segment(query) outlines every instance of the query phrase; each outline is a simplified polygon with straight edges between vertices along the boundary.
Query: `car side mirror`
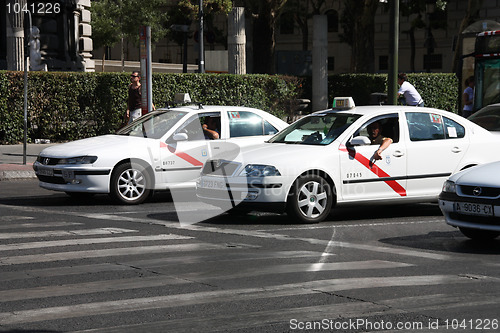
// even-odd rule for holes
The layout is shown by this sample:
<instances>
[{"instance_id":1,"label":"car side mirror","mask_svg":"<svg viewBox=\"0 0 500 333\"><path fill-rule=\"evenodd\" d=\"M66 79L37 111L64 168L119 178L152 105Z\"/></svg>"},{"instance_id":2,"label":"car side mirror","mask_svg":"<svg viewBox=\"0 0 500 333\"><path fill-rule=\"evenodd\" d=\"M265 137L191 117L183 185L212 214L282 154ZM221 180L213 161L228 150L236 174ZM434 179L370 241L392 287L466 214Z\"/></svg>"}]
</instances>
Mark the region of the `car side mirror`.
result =
<instances>
[{"instance_id":1,"label":"car side mirror","mask_svg":"<svg viewBox=\"0 0 500 333\"><path fill-rule=\"evenodd\" d=\"M353 146L360 146L371 145L371 141L368 137L364 136L357 136L348 141L348 145Z\"/></svg>"},{"instance_id":2,"label":"car side mirror","mask_svg":"<svg viewBox=\"0 0 500 333\"><path fill-rule=\"evenodd\" d=\"M177 133L173 135L172 139L175 141L186 141L188 140L188 136L187 133Z\"/></svg>"}]
</instances>

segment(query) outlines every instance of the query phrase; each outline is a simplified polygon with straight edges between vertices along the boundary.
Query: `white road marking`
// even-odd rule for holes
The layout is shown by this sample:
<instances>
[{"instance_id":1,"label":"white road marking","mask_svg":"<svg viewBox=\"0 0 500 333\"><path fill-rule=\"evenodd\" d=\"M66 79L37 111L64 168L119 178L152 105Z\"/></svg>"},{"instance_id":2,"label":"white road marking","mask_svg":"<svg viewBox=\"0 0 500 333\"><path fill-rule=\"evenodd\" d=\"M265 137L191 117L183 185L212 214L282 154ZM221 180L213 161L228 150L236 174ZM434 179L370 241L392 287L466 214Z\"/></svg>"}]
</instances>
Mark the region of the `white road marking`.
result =
<instances>
[{"instance_id":1,"label":"white road marking","mask_svg":"<svg viewBox=\"0 0 500 333\"><path fill-rule=\"evenodd\" d=\"M98 315L166 308L223 302L239 302L247 300L265 299L301 295L378 287L419 286L461 283L476 283L478 281L452 275L424 275L420 276L382 277L371 277L344 279L335 279L286 284L256 288L248 288L212 291L129 299L62 306L28 310L24 310L0 313L0 322L4 325L24 324L41 321L73 318Z\"/></svg>"},{"instance_id":2,"label":"white road marking","mask_svg":"<svg viewBox=\"0 0 500 333\"><path fill-rule=\"evenodd\" d=\"M74 239L55 241L49 241L35 242L0 245L0 251L20 250L29 249L41 248L56 247L73 246L97 244L106 244L124 242L137 242L150 241L173 240L184 240L193 239L194 237L185 236L170 234L162 234L164 235L142 236L109 237L103 238Z\"/></svg>"},{"instance_id":3,"label":"white road marking","mask_svg":"<svg viewBox=\"0 0 500 333\"><path fill-rule=\"evenodd\" d=\"M83 225L83 223L65 222L56 222L40 223L36 223L35 222L31 223L13 224L0 225L0 230L13 229L27 228L31 229L40 228L64 227L80 225Z\"/></svg>"},{"instance_id":4,"label":"white road marking","mask_svg":"<svg viewBox=\"0 0 500 333\"><path fill-rule=\"evenodd\" d=\"M138 230L125 229L119 228L99 228L95 229L90 229L74 230L68 231L64 230L28 232L6 233L0 233L0 239L16 239L29 238L52 237L74 236L77 235L81 236L84 235L106 235L123 233L138 232Z\"/></svg>"},{"instance_id":5,"label":"white road marking","mask_svg":"<svg viewBox=\"0 0 500 333\"><path fill-rule=\"evenodd\" d=\"M156 253L181 252L188 251L200 251L216 249L227 248L226 245L201 243L197 244L187 244L165 245L154 246L117 248L98 250L79 251L55 253L50 253L31 255L0 257L0 265L13 265L48 262L72 260L92 259L97 258L118 256L141 255Z\"/></svg>"}]
</instances>

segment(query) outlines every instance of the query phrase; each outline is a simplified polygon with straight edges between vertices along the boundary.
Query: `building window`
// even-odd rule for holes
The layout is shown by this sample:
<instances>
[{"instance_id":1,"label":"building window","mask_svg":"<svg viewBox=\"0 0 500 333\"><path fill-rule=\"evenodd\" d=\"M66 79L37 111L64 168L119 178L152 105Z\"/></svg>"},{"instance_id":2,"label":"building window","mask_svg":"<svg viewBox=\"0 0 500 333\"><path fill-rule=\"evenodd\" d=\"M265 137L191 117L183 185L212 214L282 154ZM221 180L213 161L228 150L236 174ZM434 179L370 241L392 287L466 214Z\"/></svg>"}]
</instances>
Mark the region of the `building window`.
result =
<instances>
[{"instance_id":1,"label":"building window","mask_svg":"<svg viewBox=\"0 0 500 333\"><path fill-rule=\"evenodd\" d=\"M333 57L328 57L327 60L328 65L327 66L329 71L333 71L335 68L335 58Z\"/></svg>"},{"instance_id":2,"label":"building window","mask_svg":"<svg viewBox=\"0 0 500 333\"><path fill-rule=\"evenodd\" d=\"M280 16L280 34L293 34L294 32L294 18L292 13L286 13Z\"/></svg>"},{"instance_id":3,"label":"building window","mask_svg":"<svg viewBox=\"0 0 500 333\"><path fill-rule=\"evenodd\" d=\"M389 57L384 55L385 56L379 56L379 70L382 71L387 71L389 68L388 64L389 62Z\"/></svg>"},{"instance_id":4,"label":"building window","mask_svg":"<svg viewBox=\"0 0 500 333\"><path fill-rule=\"evenodd\" d=\"M338 12L334 10L329 10L325 13L327 16L328 33L329 32L338 32L339 20Z\"/></svg>"},{"instance_id":5,"label":"building window","mask_svg":"<svg viewBox=\"0 0 500 333\"><path fill-rule=\"evenodd\" d=\"M424 55L424 69L442 69L442 54L431 54L429 55Z\"/></svg>"}]
</instances>

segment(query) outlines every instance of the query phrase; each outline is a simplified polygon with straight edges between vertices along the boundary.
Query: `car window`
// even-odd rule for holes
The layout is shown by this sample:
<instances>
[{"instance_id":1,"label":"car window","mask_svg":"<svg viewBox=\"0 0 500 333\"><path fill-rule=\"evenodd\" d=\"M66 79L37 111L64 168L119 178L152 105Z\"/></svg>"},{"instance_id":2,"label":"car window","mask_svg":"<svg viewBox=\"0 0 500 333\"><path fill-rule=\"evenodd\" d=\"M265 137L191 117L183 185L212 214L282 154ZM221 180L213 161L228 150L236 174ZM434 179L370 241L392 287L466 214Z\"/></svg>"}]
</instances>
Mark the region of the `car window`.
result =
<instances>
[{"instance_id":1,"label":"car window","mask_svg":"<svg viewBox=\"0 0 500 333\"><path fill-rule=\"evenodd\" d=\"M230 137L243 137L247 136L268 135L275 134L279 131L272 125L260 116L252 112L246 111L229 111L228 114L229 123Z\"/></svg>"},{"instance_id":2,"label":"car window","mask_svg":"<svg viewBox=\"0 0 500 333\"><path fill-rule=\"evenodd\" d=\"M201 126L207 122L208 118L213 118L215 121L216 127L214 130L220 134L220 112L211 112L209 113L201 113L193 116L188 119L175 133L186 133L188 137L188 141L204 140L209 139L205 134Z\"/></svg>"},{"instance_id":3,"label":"car window","mask_svg":"<svg viewBox=\"0 0 500 333\"><path fill-rule=\"evenodd\" d=\"M444 121L445 130L446 138L449 139L463 138L465 135L465 128L461 125L454 121L446 117L443 117Z\"/></svg>"},{"instance_id":4,"label":"car window","mask_svg":"<svg viewBox=\"0 0 500 333\"><path fill-rule=\"evenodd\" d=\"M490 131L500 131L500 106L488 106L472 114L468 119L469 120L486 129Z\"/></svg>"},{"instance_id":5,"label":"car window","mask_svg":"<svg viewBox=\"0 0 500 333\"><path fill-rule=\"evenodd\" d=\"M441 115L432 113L414 112L406 112L407 123L408 127L411 141L418 141L437 140L445 138L445 132L443 124L443 119Z\"/></svg>"},{"instance_id":6,"label":"car window","mask_svg":"<svg viewBox=\"0 0 500 333\"><path fill-rule=\"evenodd\" d=\"M268 141L270 142L279 143L297 144L318 145L328 145L336 139L354 122L362 116L346 113L326 113L324 114L315 114L302 118L279 133Z\"/></svg>"},{"instance_id":7,"label":"car window","mask_svg":"<svg viewBox=\"0 0 500 333\"><path fill-rule=\"evenodd\" d=\"M365 136L370 138L368 131L368 126L373 123L378 122L380 126L381 130L381 135L384 137L393 139L393 143L399 142L399 118L398 114L390 114L388 115L381 116L371 119L360 127L355 133L354 136Z\"/></svg>"},{"instance_id":8,"label":"car window","mask_svg":"<svg viewBox=\"0 0 500 333\"><path fill-rule=\"evenodd\" d=\"M182 118L186 115L186 112L174 111L166 111L164 112L155 112L143 117L139 120L135 121L121 129L116 133L119 135L133 136L157 139L162 137Z\"/></svg>"}]
</instances>

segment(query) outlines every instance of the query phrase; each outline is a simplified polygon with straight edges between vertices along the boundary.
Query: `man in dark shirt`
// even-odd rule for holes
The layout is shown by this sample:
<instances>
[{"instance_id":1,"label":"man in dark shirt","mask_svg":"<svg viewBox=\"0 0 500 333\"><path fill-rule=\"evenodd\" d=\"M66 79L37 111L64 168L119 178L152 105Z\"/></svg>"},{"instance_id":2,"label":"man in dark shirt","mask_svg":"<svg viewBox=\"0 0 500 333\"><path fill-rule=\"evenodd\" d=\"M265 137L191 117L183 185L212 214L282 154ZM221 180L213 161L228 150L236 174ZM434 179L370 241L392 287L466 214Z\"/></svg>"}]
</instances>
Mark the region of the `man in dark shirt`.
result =
<instances>
[{"instance_id":1,"label":"man in dark shirt","mask_svg":"<svg viewBox=\"0 0 500 333\"><path fill-rule=\"evenodd\" d=\"M371 159L378 160L382 159L381 153L394 141L390 138L384 137L382 134L380 123L376 121L370 124L369 124L367 128L368 132L372 145L376 144L380 146L379 147Z\"/></svg>"}]
</instances>

